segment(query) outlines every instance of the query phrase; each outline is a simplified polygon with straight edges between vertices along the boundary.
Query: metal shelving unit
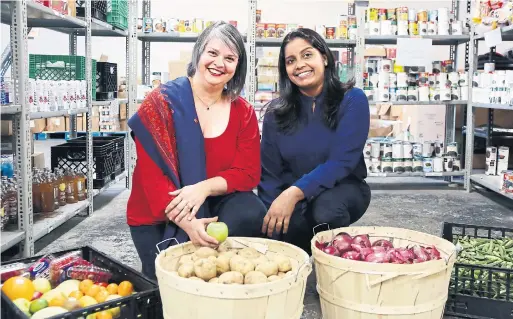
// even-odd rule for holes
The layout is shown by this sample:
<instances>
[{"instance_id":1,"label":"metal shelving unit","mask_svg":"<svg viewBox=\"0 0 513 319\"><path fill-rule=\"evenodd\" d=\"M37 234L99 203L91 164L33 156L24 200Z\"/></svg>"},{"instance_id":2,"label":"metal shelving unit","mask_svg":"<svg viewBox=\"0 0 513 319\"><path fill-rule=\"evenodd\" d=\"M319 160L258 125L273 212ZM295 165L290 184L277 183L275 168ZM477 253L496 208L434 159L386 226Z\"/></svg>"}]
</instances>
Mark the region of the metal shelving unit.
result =
<instances>
[{"instance_id":1,"label":"metal shelving unit","mask_svg":"<svg viewBox=\"0 0 513 319\"><path fill-rule=\"evenodd\" d=\"M471 102L467 105L466 114L466 138L465 167L473 168L473 157L474 153L475 137L480 137L485 138L487 147L492 145L493 131L507 131L507 129L494 129L493 125L494 121L494 110L499 109L513 111L513 105L503 104L473 103ZM465 182L465 187L468 192L472 191L473 184L481 186L513 200L513 195L504 193L500 191L501 181L502 176L490 176L486 175L480 170L471 169L470 173L466 175ZM478 52L479 42L485 39L483 35L475 35L474 26L472 26L470 46L469 73L470 75L470 68L477 71L478 57ZM483 108L488 109L488 121L485 133L476 130L475 125L475 108ZM501 29L502 37L502 41L513 41L513 26L508 26ZM472 90L469 90L469 101L472 101Z\"/></svg>"},{"instance_id":2,"label":"metal shelving unit","mask_svg":"<svg viewBox=\"0 0 513 319\"><path fill-rule=\"evenodd\" d=\"M469 44L471 40L471 33L460 35L433 35L411 36L377 35L366 35L362 27L359 30L357 43L358 52L362 52L356 60L363 61L363 52L365 44L374 45L392 45L397 44L397 40L401 38L420 38L432 40L432 45L441 46L449 46L449 51L450 59L457 62L458 46L462 44L466 44L465 64L468 64L469 54ZM370 105L384 104L387 105L422 105L426 106L439 105L446 105L446 117L445 121L446 125L444 147L455 140L456 116L456 105L464 105L468 106L469 102L465 100L455 100L453 101L403 102L370 102ZM444 177L445 181L452 181L452 177L457 176L467 176L466 170L459 171L461 172L445 173L412 174L408 175L402 174L400 176ZM369 1L363 0L355 0L358 25L363 26L365 21L365 10L369 5ZM455 13L456 20L458 20L460 0L452 0L451 11ZM363 70L356 74L361 77L357 79L357 86L363 87ZM394 176L389 174L374 174L370 173L369 176L387 177ZM466 1L467 5L467 13L470 14L470 1ZM469 74L472 74L472 69L469 69ZM357 64L364 64L362 62Z\"/></svg>"},{"instance_id":3,"label":"metal shelving unit","mask_svg":"<svg viewBox=\"0 0 513 319\"><path fill-rule=\"evenodd\" d=\"M92 124L91 115L93 106L110 104L110 101L93 101L91 94L92 75L91 58L92 36L119 37L126 37L126 66L128 81L128 97L127 112L131 116L136 104L136 56L137 0L127 0L129 5L129 23L127 32L91 17L91 0L86 0L85 17L80 18L64 15L33 1L25 0L14 1L2 1L0 5L0 16L2 24L9 24L11 29L12 69L12 79L14 79L14 105L0 107L2 119L12 119L16 143L14 155L14 165L18 183L18 229L14 231L1 231L1 252L21 243L21 254L25 257L34 256L34 241L39 239L78 214L86 211L88 216L93 213L93 197L110 186L108 185L100 190L93 190L93 173ZM70 116L70 136L77 137L76 114L86 114L87 119L86 138L87 170L87 182L88 196L86 200L73 204L69 204L60 208L49 216L42 214L34 216L32 204L32 184L31 151L32 135L30 129L30 120L61 116ZM87 94L87 107L53 112L31 112L27 92L29 75L28 64L28 32L31 27L41 27L70 35L69 55L77 55L77 36L84 36L85 46ZM130 168L129 143L127 143L125 165ZM115 181L120 181L126 174L122 174Z\"/></svg>"}]
</instances>

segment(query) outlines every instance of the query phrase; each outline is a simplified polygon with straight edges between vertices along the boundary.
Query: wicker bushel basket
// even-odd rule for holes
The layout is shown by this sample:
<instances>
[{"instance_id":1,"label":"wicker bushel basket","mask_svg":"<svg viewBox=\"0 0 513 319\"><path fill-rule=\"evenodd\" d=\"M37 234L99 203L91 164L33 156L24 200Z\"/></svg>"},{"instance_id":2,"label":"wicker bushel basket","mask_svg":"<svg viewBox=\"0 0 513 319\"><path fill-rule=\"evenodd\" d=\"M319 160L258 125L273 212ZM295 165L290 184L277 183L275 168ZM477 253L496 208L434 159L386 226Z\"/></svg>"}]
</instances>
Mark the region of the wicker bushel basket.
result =
<instances>
[{"instance_id":1,"label":"wicker bushel basket","mask_svg":"<svg viewBox=\"0 0 513 319\"><path fill-rule=\"evenodd\" d=\"M320 297L323 319L404 319L408 318L425 319L442 319L445 304L448 297L448 288L452 269L457 256L456 247L449 241L427 234L405 229L386 227L347 227L318 233L312 240L312 250L315 263L315 269L317 280L317 287ZM373 263L346 259L329 255L316 248L315 241L329 241L339 232L345 232L353 236L364 234L368 234L372 242L378 239L390 239L395 247L404 247L417 244L427 246L434 245L440 252L442 259L415 264L401 264Z\"/></svg>"},{"instance_id":2,"label":"wicker bushel basket","mask_svg":"<svg viewBox=\"0 0 513 319\"><path fill-rule=\"evenodd\" d=\"M190 242L176 245L160 252L156 259L156 271L165 319L210 319L214 318L233 319L299 319L302 313L307 277L312 271L311 260L306 252L290 244L262 238L230 237L224 242L234 249L253 247L269 257L277 253L289 257L291 261L292 271L279 280L267 283L246 285L231 285L192 280L180 277L175 271L178 267L179 260L182 256L192 254L198 249Z\"/></svg>"}]
</instances>

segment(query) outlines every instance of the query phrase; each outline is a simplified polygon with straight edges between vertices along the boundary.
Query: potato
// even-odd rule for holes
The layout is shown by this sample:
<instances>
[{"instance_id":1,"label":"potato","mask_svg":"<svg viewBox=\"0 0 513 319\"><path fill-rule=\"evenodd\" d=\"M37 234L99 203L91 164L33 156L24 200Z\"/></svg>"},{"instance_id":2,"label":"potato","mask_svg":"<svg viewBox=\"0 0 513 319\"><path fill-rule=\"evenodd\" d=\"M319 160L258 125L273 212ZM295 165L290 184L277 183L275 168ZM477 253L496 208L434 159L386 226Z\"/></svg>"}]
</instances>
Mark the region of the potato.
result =
<instances>
[{"instance_id":1,"label":"potato","mask_svg":"<svg viewBox=\"0 0 513 319\"><path fill-rule=\"evenodd\" d=\"M226 240L220 244L217 249L218 252L222 252L233 251L236 253L236 252L232 246L231 247L231 242Z\"/></svg>"},{"instance_id":2,"label":"potato","mask_svg":"<svg viewBox=\"0 0 513 319\"><path fill-rule=\"evenodd\" d=\"M216 260L216 266L217 274L220 275L226 272L230 271L230 257L227 256L229 255L220 255Z\"/></svg>"},{"instance_id":3,"label":"potato","mask_svg":"<svg viewBox=\"0 0 513 319\"><path fill-rule=\"evenodd\" d=\"M238 254L237 253L237 252L233 250L229 250L231 251L224 251L219 253L218 257L224 256L228 258L229 259L230 259Z\"/></svg>"},{"instance_id":4,"label":"potato","mask_svg":"<svg viewBox=\"0 0 513 319\"><path fill-rule=\"evenodd\" d=\"M219 283L224 284L243 284L244 280L244 276L239 272L235 271L228 271L230 272L226 272L219 276Z\"/></svg>"},{"instance_id":5,"label":"potato","mask_svg":"<svg viewBox=\"0 0 513 319\"><path fill-rule=\"evenodd\" d=\"M207 259L212 262L215 263L216 263L217 257L213 256L209 256Z\"/></svg>"},{"instance_id":6,"label":"potato","mask_svg":"<svg viewBox=\"0 0 513 319\"><path fill-rule=\"evenodd\" d=\"M281 279L280 277L276 275L273 275L268 277L268 281L271 282L276 281Z\"/></svg>"},{"instance_id":7,"label":"potato","mask_svg":"<svg viewBox=\"0 0 513 319\"><path fill-rule=\"evenodd\" d=\"M190 263L187 263L183 264L179 267L177 273L178 271L179 276L184 278L188 278L195 275L194 266L194 264Z\"/></svg>"},{"instance_id":8,"label":"potato","mask_svg":"<svg viewBox=\"0 0 513 319\"><path fill-rule=\"evenodd\" d=\"M278 267L278 270L281 272L285 272L285 273L291 270L292 268L291 262L289 258L285 256L281 255L276 255L273 260L277 263Z\"/></svg>"},{"instance_id":9,"label":"potato","mask_svg":"<svg viewBox=\"0 0 513 319\"><path fill-rule=\"evenodd\" d=\"M260 265L260 264L268 262L269 260L265 255L261 255L257 258L252 260L252 261L255 265L256 266Z\"/></svg>"},{"instance_id":10,"label":"potato","mask_svg":"<svg viewBox=\"0 0 513 319\"><path fill-rule=\"evenodd\" d=\"M249 260L241 256L238 255L231 258L230 263L230 269L233 271L237 271L244 275L251 271L253 271L255 268L254 264Z\"/></svg>"},{"instance_id":11,"label":"potato","mask_svg":"<svg viewBox=\"0 0 513 319\"><path fill-rule=\"evenodd\" d=\"M199 249L195 251L194 256L196 256L196 260L199 259L203 258L207 258L211 256L213 256L217 257L218 253L217 251L209 247L200 247Z\"/></svg>"},{"instance_id":12,"label":"potato","mask_svg":"<svg viewBox=\"0 0 513 319\"><path fill-rule=\"evenodd\" d=\"M182 256L179 260L178 265L179 266L180 266L185 263L193 263L192 257L194 256L191 254L187 255Z\"/></svg>"},{"instance_id":13,"label":"potato","mask_svg":"<svg viewBox=\"0 0 513 319\"><path fill-rule=\"evenodd\" d=\"M272 261L267 261L269 262L265 262L258 265L255 270L259 271L265 274L266 276L267 277L278 274L278 265L276 262Z\"/></svg>"},{"instance_id":14,"label":"potato","mask_svg":"<svg viewBox=\"0 0 513 319\"><path fill-rule=\"evenodd\" d=\"M195 276L191 276L193 277L190 277L187 279L199 281L203 281L204 283L204 280Z\"/></svg>"},{"instance_id":15,"label":"potato","mask_svg":"<svg viewBox=\"0 0 513 319\"><path fill-rule=\"evenodd\" d=\"M247 273L244 278L244 284L256 284L269 282L267 276L263 273L259 271L251 271Z\"/></svg>"},{"instance_id":16,"label":"potato","mask_svg":"<svg viewBox=\"0 0 513 319\"><path fill-rule=\"evenodd\" d=\"M212 283L219 283L219 278L217 277L215 277L211 279L207 282Z\"/></svg>"},{"instance_id":17,"label":"potato","mask_svg":"<svg viewBox=\"0 0 513 319\"><path fill-rule=\"evenodd\" d=\"M281 278L282 278L286 276L286 273L282 272L278 272L278 275L277 276Z\"/></svg>"},{"instance_id":18,"label":"potato","mask_svg":"<svg viewBox=\"0 0 513 319\"><path fill-rule=\"evenodd\" d=\"M194 271L197 277L198 277L206 281L207 281L217 276L216 266L213 262L207 259L198 259L194 264Z\"/></svg>"},{"instance_id":19,"label":"potato","mask_svg":"<svg viewBox=\"0 0 513 319\"><path fill-rule=\"evenodd\" d=\"M262 254L258 252L255 248L249 247L248 247L241 249L238 253L238 255L247 259L255 259L262 255Z\"/></svg>"}]
</instances>

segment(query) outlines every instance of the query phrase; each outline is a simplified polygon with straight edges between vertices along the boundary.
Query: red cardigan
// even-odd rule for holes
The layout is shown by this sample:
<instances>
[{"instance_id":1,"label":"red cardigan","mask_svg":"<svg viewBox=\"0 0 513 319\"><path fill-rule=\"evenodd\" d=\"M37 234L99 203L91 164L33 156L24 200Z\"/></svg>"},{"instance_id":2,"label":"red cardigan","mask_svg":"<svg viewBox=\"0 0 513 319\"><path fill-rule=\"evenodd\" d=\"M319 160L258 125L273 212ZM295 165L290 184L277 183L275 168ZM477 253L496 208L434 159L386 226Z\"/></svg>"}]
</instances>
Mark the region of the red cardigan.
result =
<instances>
[{"instance_id":1,"label":"red cardigan","mask_svg":"<svg viewBox=\"0 0 513 319\"><path fill-rule=\"evenodd\" d=\"M252 106L246 101L240 97L231 104L229 123L226 129L220 136L213 138L205 138L206 168L207 178L221 177L226 180L229 194L236 191L251 191L259 183L261 174L260 157L260 136L256 114ZM166 220L164 210L173 198L169 193L175 190L174 185L146 153L138 140L136 139L137 162L132 177L132 190L127 206L127 223L131 226L148 225L160 223Z\"/></svg>"}]
</instances>

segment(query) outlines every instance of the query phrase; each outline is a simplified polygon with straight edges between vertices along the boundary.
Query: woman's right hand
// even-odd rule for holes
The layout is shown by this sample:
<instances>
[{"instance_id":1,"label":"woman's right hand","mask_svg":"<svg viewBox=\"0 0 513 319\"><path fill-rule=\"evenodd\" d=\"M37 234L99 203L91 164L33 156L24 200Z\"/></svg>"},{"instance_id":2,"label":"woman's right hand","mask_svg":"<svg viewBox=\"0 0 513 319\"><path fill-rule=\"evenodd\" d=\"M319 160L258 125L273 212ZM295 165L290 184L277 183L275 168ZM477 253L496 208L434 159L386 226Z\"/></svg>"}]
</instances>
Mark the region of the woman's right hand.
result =
<instances>
[{"instance_id":1,"label":"woman's right hand","mask_svg":"<svg viewBox=\"0 0 513 319\"><path fill-rule=\"evenodd\" d=\"M196 246L202 246L214 248L219 246L219 242L215 239L207 234L206 229L207 225L212 222L216 222L218 219L218 217L214 217L212 218L206 218L198 219L194 218L190 221L186 219L182 219L178 224L188 235L192 243Z\"/></svg>"}]
</instances>

